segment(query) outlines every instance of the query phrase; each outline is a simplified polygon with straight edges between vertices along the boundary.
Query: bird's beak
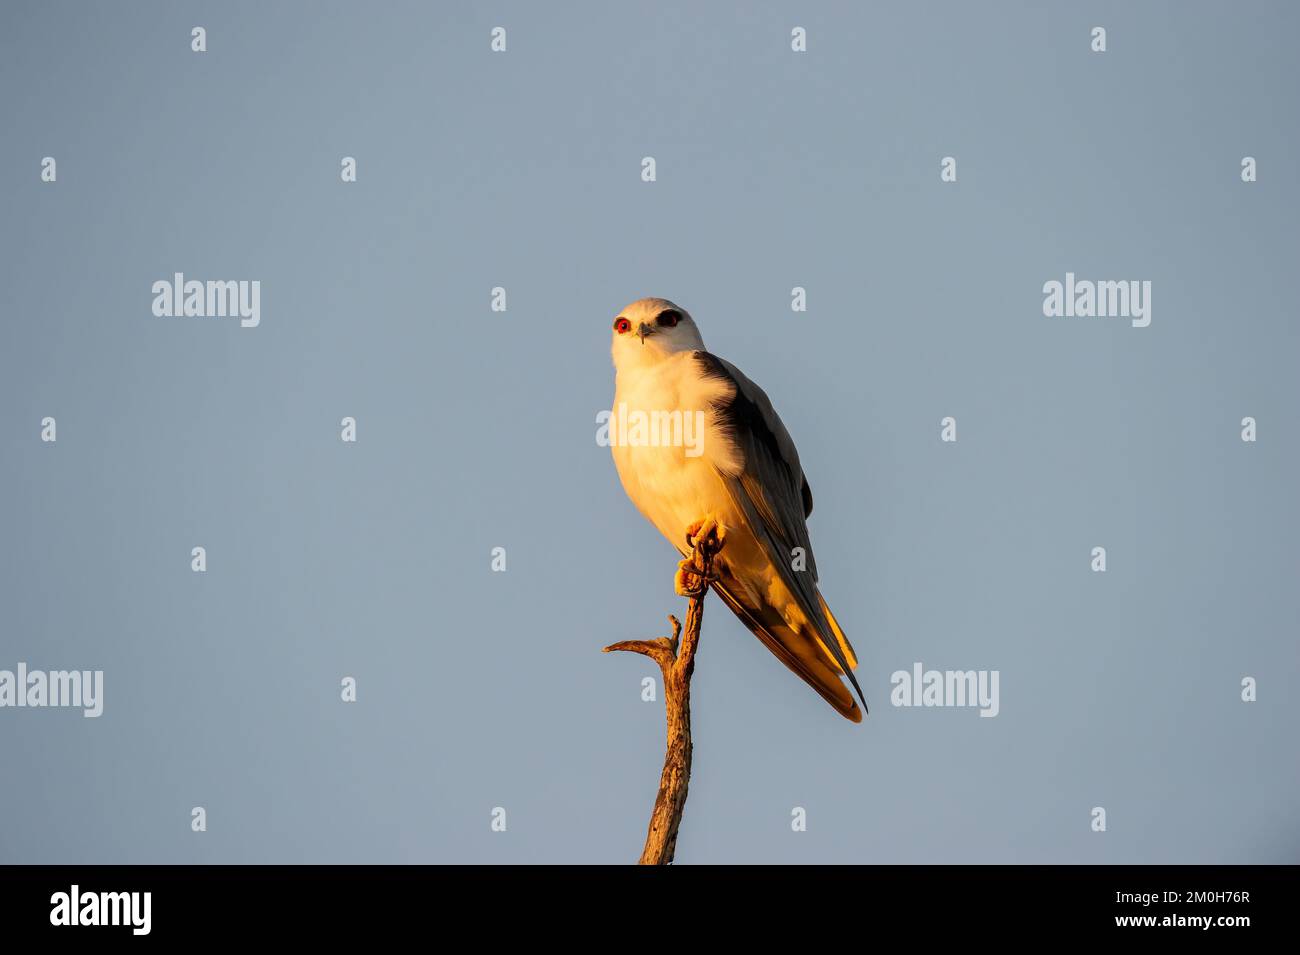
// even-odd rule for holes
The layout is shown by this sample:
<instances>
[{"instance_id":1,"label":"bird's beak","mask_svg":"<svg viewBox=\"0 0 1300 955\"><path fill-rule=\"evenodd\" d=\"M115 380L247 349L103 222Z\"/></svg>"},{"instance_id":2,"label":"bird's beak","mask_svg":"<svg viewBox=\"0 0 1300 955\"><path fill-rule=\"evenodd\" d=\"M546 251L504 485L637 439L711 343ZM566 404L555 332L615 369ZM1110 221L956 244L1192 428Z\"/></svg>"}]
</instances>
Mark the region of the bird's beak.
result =
<instances>
[{"instance_id":1,"label":"bird's beak","mask_svg":"<svg viewBox=\"0 0 1300 955\"><path fill-rule=\"evenodd\" d=\"M637 334L643 344L647 335L653 334L653 327L643 322L638 325Z\"/></svg>"}]
</instances>

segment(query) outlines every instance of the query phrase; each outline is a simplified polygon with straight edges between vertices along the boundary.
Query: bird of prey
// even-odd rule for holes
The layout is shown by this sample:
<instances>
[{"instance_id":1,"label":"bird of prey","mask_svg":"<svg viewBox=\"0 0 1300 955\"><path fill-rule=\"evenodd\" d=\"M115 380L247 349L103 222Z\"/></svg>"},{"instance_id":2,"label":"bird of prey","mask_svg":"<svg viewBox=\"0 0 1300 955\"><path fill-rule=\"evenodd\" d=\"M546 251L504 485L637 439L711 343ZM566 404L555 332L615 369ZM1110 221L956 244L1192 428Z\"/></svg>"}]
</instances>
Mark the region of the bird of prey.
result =
<instances>
[{"instance_id":1,"label":"bird of prey","mask_svg":"<svg viewBox=\"0 0 1300 955\"><path fill-rule=\"evenodd\" d=\"M644 298L623 308L613 321L612 354L617 376L613 414L667 422L678 411L690 422L703 423L702 440L694 449L621 427L622 435L610 441L613 458L625 492L638 509L684 556L689 556L687 529L703 520L715 522L727 544L715 561L713 588L723 601L778 659L816 690L840 715L859 723L867 704L852 671L858 665L853 649L817 588L817 573L805 520L814 503L794 443L765 393L732 364L706 351L697 325L686 310L663 298ZM860 709L839 675L847 675L863 705Z\"/></svg>"}]
</instances>

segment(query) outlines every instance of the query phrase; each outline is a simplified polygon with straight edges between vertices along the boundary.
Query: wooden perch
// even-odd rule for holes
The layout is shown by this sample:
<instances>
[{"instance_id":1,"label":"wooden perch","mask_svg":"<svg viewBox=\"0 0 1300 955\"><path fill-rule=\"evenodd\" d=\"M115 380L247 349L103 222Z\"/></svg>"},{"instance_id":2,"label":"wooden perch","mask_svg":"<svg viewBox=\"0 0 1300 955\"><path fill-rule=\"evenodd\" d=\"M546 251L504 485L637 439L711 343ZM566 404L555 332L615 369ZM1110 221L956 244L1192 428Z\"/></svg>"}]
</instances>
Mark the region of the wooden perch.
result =
<instances>
[{"instance_id":1,"label":"wooden perch","mask_svg":"<svg viewBox=\"0 0 1300 955\"><path fill-rule=\"evenodd\" d=\"M603 652L630 651L646 655L658 663L662 673L667 723L667 745L659 787L639 865L665 865L673 862L678 831L686 802L692 758L690 715L690 685L700 633L704 602L712 577L713 560L722 548L723 541L712 521L690 528L686 541L692 548L692 556L681 562L675 582L676 592L689 598L684 636L681 624L675 616L669 614L674 636L645 641L624 641L605 647Z\"/></svg>"}]
</instances>

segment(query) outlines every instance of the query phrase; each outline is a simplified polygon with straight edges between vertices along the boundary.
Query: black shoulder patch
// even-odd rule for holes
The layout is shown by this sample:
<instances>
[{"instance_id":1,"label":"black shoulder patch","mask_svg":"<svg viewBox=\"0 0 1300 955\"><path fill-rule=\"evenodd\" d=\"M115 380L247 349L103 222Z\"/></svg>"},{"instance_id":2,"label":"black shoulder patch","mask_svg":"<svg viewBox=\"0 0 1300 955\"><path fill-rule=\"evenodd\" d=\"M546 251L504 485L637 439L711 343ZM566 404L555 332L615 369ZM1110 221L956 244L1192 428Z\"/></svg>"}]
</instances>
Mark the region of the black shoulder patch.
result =
<instances>
[{"instance_id":1,"label":"black shoulder patch","mask_svg":"<svg viewBox=\"0 0 1300 955\"><path fill-rule=\"evenodd\" d=\"M714 403L714 408L728 432L744 448L744 436L748 435L771 460L790 474L775 435L770 428L760 407L744 393L737 381L720 359L705 351L697 351L692 354L707 377L725 380L733 386L734 395ZM806 511L811 507L811 491L804 490L804 504Z\"/></svg>"},{"instance_id":2,"label":"black shoulder patch","mask_svg":"<svg viewBox=\"0 0 1300 955\"><path fill-rule=\"evenodd\" d=\"M708 377L719 378L732 381L732 377L717 357L706 351L698 350L691 353L693 357Z\"/></svg>"}]
</instances>

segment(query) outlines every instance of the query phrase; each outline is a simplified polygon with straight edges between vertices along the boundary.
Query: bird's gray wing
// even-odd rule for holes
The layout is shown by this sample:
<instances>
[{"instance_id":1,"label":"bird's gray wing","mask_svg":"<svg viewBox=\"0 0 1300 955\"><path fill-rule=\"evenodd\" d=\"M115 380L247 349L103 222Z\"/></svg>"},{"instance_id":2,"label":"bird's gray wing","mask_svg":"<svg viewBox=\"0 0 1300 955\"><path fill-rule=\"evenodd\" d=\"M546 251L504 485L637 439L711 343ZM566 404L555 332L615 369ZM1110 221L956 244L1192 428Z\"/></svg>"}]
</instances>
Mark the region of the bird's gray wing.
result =
<instances>
[{"instance_id":1,"label":"bird's gray wing","mask_svg":"<svg viewBox=\"0 0 1300 955\"><path fill-rule=\"evenodd\" d=\"M747 519L764 550L807 617L817 627L821 641L862 699L863 695L841 645L837 626L833 626L816 586L818 578L805 519L812 509L812 496L794 444L766 394L731 363L702 350L694 355L704 374L730 383L731 396L720 400L714 408L717 424L742 453L745 467L739 475L720 473L732 498ZM794 571L792 550L801 547L806 558L806 570Z\"/></svg>"}]
</instances>

